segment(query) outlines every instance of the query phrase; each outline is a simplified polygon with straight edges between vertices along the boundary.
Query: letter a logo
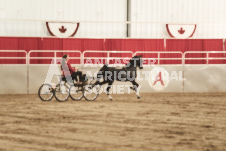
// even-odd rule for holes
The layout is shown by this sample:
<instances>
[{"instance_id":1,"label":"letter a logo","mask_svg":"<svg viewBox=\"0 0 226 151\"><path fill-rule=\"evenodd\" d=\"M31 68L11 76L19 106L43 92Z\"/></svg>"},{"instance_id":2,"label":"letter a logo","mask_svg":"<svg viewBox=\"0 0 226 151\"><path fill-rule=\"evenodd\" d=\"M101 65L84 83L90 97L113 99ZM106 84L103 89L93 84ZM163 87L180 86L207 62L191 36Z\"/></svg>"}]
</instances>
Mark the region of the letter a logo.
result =
<instances>
[{"instance_id":1,"label":"letter a logo","mask_svg":"<svg viewBox=\"0 0 226 151\"><path fill-rule=\"evenodd\" d=\"M162 86L164 86L164 83L162 79L162 73L160 71L158 75L157 75L153 85L154 85L159 81L160 81Z\"/></svg>"},{"instance_id":2,"label":"letter a logo","mask_svg":"<svg viewBox=\"0 0 226 151\"><path fill-rule=\"evenodd\" d=\"M168 86L169 82L169 74L164 68L160 67L156 67L152 69L149 75L149 81L148 79L149 84L153 89L157 91L161 91L165 89Z\"/></svg>"}]
</instances>

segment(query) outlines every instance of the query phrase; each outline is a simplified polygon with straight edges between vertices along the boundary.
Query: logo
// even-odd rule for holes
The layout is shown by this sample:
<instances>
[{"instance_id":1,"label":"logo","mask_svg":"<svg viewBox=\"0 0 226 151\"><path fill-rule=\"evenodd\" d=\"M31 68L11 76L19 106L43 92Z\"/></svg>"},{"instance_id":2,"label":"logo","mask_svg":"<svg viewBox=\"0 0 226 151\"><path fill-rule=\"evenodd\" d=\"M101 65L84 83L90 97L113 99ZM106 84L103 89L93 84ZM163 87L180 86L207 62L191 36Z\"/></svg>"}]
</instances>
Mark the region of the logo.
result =
<instances>
[{"instance_id":1,"label":"logo","mask_svg":"<svg viewBox=\"0 0 226 151\"><path fill-rule=\"evenodd\" d=\"M183 30L182 26L179 31L178 29L178 31L180 34L184 34L185 30Z\"/></svg>"},{"instance_id":2,"label":"logo","mask_svg":"<svg viewBox=\"0 0 226 151\"><path fill-rule=\"evenodd\" d=\"M161 91L165 89L168 86L169 82L169 73L164 68L160 67L156 67L154 68L153 68L149 75L149 84L153 89L157 91Z\"/></svg>"},{"instance_id":3,"label":"logo","mask_svg":"<svg viewBox=\"0 0 226 151\"><path fill-rule=\"evenodd\" d=\"M63 26L62 25L60 29L59 27L59 31L62 33L65 33L67 29L68 28L66 28Z\"/></svg>"}]
</instances>

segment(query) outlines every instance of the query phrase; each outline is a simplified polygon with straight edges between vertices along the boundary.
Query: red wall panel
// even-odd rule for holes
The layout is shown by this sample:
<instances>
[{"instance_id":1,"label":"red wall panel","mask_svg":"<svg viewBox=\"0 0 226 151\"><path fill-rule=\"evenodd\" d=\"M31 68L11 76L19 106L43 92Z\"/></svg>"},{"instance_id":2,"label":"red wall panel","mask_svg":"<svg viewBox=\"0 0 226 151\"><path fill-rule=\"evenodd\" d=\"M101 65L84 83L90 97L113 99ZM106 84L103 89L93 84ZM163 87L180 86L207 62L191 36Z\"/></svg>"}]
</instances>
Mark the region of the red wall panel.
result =
<instances>
[{"instance_id":1,"label":"red wall panel","mask_svg":"<svg viewBox=\"0 0 226 151\"><path fill-rule=\"evenodd\" d=\"M106 39L105 42L105 50L113 50L130 51L134 52L139 51L164 51L164 40L162 39ZM152 56L157 54L149 54L141 53L141 55L145 58L149 58L154 57ZM114 57L118 56L119 57L126 57L126 54L116 54L118 55L114 55Z\"/></svg>"},{"instance_id":2,"label":"red wall panel","mask_svg":"<svg viewBox=\"0 0 226 151\"><path fill-rule=\"evenodd\" d=\"M223 40L221 39L187 39L183 40L179 39L169 39L167 40L166 41L166 51L180 51L184 53L184 52L189 51L223 51ZM206 54L205 54L199 53L201 54L189 54L185 56L192 58L194 57L199 58L206 58ZM186 61L186 63L197 64L204 64L207 62L204 60L196 60L194 61ZM208 62L212 64L220 64L225 63L225 60L212 60ZM211 57L226 57L222 54L211 54Z\"/></svg>"},{"instance_id":3,"label":"red wall panel","mask_svg":"<svg viewBox=\"0 0 226 151\"><path fill-rule=\"evenodd\" d=\"M0 37L0 50L26 50L27 52L31 50L78 50L82 52L85 50L91 50L110 51L115 50L120 51L133 51L131 52L142 51L176 51L182 52L191 51L223 51L223 39L182 39L184 40L176 39L166 39L166 50L164 47L164 39L75 39L70 38L66 39L54 38L27 38L17 37L13 38L7 37ZM168 54L166 55L162 55L162 58L167 58L178 57L181 55L173 54ZM201 57L205 58L207 56L204 54L191 54L187 57ZM87 57L104 56L106 55L103 52L98 54L87 54ZM181 61L161 61L162 64L170 63L174 64L181 63ZM33 54L38 57L45 56L52 56L52 53L48 53L42 54L41 53L37 55ZM118 53L116 54L112 54L111 57L124 57L127 55ZM210 57L226 57L222 54L211 54ZM216 60L215 61L211 61L208 63L226 63L222 60ZM22 63L18 59L16 62L11 60L4 60L5 63L11 62L16 63ZM5 54L0 53L0 56L8 56L12 56L12 54L3 53ZM193 63L206 63L202 60L196 60L198 61L193 61ZM150 55L146 54L141 54L145 57L150 57ZM65 53L59 53L58 57L62 56ZM68 53L72 58L74 54ZM18 57L22 55L18 53ZM37 63L41 63L40 59ZM187 63L191 63L188 60Z\"/></svg>"},{"instance_id":4,"label":"red wall panel","mask_svg":"<svg viewBox=\"0 0 226 151\"><path fill-rule=\"evenodd\" d=\"M18 38L2 37L0 37L0 50L19 50L18 44L19 46L18 39ZM21 60L5 59L0 59L0 64L15 64L19 63L17 64L21 63ZM20 53L10 53L2 52L1 54L0 52L0 57L16 57L20 56Z\"/></svg>"},{"instance_id":5,"label":"red wall panel","mask_svg":"<svg viewBox=\"0 0 226 151\"><path fill-rule=\"evenodd\" d=\"M126 50L135 52L138 51L164 51L164 40L162 39L106 39L105 42L105 50Z\"/></svg>"}]
</instances>

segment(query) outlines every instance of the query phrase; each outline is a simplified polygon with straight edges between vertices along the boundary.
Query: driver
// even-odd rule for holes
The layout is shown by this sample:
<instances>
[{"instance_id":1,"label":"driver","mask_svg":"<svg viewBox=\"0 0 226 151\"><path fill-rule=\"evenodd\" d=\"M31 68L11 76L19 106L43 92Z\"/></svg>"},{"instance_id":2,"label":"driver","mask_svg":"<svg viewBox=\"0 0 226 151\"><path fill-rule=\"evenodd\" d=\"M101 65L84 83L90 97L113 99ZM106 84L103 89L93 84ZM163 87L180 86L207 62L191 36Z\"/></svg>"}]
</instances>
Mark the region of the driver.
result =
<instances>
[{"instance_id":1,"label":"driver","mask_svg":"<svg viewBox=\"0 0 226 151\"><path fill-rule=\"evenodd\" d=\"M70 76L72 77L72 80L77 80L75 81L79 84L81 84L82 80L82 72L77 70L79 69L75 67L72 67L70 63L69 62L69 55L65 54L64 56L63 54L61 65L61 69L64 77L65 75L66 79L69 75ZM77 78L78 76L79 78L79 79Z\"/></svg>"}]
</instances>

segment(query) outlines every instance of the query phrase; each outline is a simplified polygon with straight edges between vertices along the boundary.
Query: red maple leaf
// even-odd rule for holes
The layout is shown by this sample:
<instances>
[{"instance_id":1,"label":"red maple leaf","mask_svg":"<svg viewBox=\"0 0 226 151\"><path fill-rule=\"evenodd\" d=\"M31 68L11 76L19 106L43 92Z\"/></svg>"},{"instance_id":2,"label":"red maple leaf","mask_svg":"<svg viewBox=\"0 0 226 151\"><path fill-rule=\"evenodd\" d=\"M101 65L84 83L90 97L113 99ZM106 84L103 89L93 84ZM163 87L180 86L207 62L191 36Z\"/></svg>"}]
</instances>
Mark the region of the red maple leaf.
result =
<instances>
[{"instance_id":1,"label":"red maple leaf","mask_svg":"<svg viewBox=\"0 0 226 151\"><path fill-rule=\"evenodd\" d=\"M186 31L184 30L183 29L181 26L180 30L177 31L181 34L182 34Z\"/></svg>"},{"instance_id":2,"label":"red maple leaf","mask_svg":"<svg viewBox=\"0 0 226 151\"><path fill-rule=\"evenodd\" d=\"M59 27L59 31L62 33L65 33L67 29L63 26L62 25L60 29Z\"/></svg>"}]
</instances>

